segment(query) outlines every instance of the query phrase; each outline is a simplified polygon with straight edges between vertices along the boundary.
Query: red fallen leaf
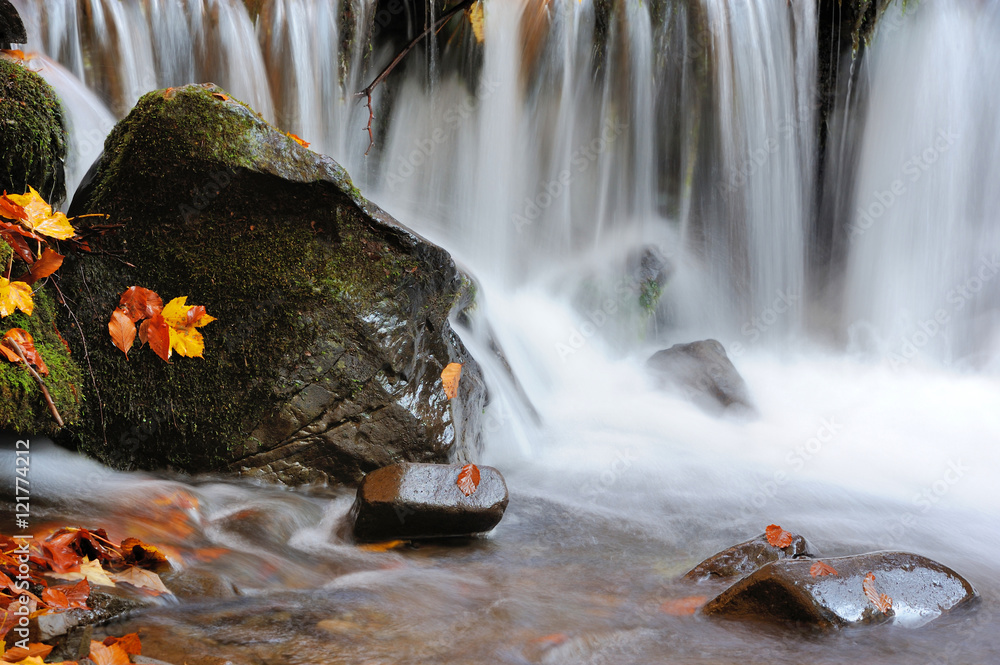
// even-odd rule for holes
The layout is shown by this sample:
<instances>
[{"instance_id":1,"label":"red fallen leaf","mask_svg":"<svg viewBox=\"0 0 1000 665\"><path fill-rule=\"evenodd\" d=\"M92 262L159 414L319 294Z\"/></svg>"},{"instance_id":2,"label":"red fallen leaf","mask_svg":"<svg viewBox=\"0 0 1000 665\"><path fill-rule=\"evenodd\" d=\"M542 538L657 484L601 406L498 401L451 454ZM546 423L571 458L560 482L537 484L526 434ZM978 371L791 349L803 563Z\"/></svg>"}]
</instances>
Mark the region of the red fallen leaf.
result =
<instances>
[{"instance_id":1,"label":"red fallen leaf","mask_svg":"<svg viewBox=\"0 0 1000 665\"><path fill-rule=\"evenodd\" d=\"M134 322L120 309L115 309L112 313L108 326L109 333L115 346L124 352L126 356L133 345L136 335L136 327Z\"/></svg>"},{"instance_id":2,"label":"red fallen leaf","mask_svg":"<svg viewBox=\"0 0 1000 665\"><path fill-rule=\"evenodd\" d=\"M838 575L838 572L831 566L821 561L816 561L810 568L810 575L814 577L819 576Z\"/></svg>"},{"instance_id":3,"label":"red fallen leaf","mask_svg":"<svg viewBox=\"0 0 1000 665\"><path fill-rule=\"evenodd\" d=\"M91 591L89 581L84 578L72 586L59 587L67 598L70 608L88 609L88 599Z\"/></svg>"},{"instance_id":4,"label":"red fallen leaf","mask_svg":"<svg viewBox=\"0 0 1000 665\"><path fill-rule=\"evenodd\" d=\"M32 264L29 272L19 278L19 280L31 285L40 279L50 276L60 268L64 260L64 256L47 247L38 259Z\"/></svg>"},{"instance_id":5,"label":"red fallen leaf","mask_svg":"<svg viewBox=\"0 0 1000 665\"><path fill-rule=\"evenodd\" d=\"M92 639L91 643L89 657L96 665L130 665L130 660L128 655L122 647L118 644L114 644L110 646L106 646L100 642Z\"/></svg>"},{"instance_id":6,"label":"red fallen leaf","mask_svg":"<svg viewBox=\"0 0 1000 665\"><path fill-rule=\"evenodd\" d=\"M708 596L690 596L678 599L672 599L665 602L660 606L660 611L673 616L679 616L692 615L703 605L707 602Z\"/></svg>"},{"instance_id":7,"label":"red fallen leaf","mask_svg":"<svg viewBox=\"0 0 1000 665\"><path fill-rule=\"evenodd\" d=\"M64 592L55 587L51 587L44 590L41 596L42 601L46 603L50 607L60 609L69 609L70 607L69 601Z\"/></svg>"},{"instance_id":8,"label":"red fallen leaf","mask_svg":"<svg viewBox=\"0 0 1000 665\"><path fill-rule=\"evenodd\" d=\"M23 207L15 202L8 198L6 190L1 198L0 196L0 217L15 220L23 220L27 218L27 214Z\"/></svg>"},{"instance_id":9,"label":"red fallen leaf","mask_svg":"<svg viewBox=\"0 0 1000 665\"><path fill-rule=\"evenodd\" d=\"M160 313L156 313L153 317L142 322L139 329L139 337L143 344L148 343L151 349L164 361L169 362L171 348L170 343L170 330L169 326Z\"/></svg>"},{"instance_id":10,"label":"red fallen leaf","mask_svg":"<svg viewBox=\"0 0 1000 665\"><path fill-rule=\"evenodd\" d=\"M473 464L465 464L458 475L456 483L459 488L466 496L471 496L477 490L480 479L480 472L477 466Z\"/></svg>"},{"instance_id":11,"label":"red fallen leaf","mask_svg":"<svg viewBox=\"0 0 1000 665\"><path fill-rule=\"evenodd\" d=\"M773 547L784 548L791 545L793 539L792 534L784 530L778 525L772 524L767 526L765 532L768 543Z\"/></svg>"},{"instance_id":12,"label":"red fallen leaf","mask_svg":"<svg viewBox=\"0 0 1000 665\"><path fill-rule=\"evenodd\" d=\"M885 594L878 593L875 583L875 576L873 572L869 572L865 577L862 585L864 593L869 600L881 613L886 614L892 609L892 599Z\"/></svg>"},{"instance_id":13,"label":"red fallen leaf","mask_svg":"<svg viewBox=\"0 0 1000 665\"><path fill-rule=\"evenodd\" d=\"M45 376L50 372L34 345L33 339L28 331L18 328L13 328L4 335L1 346L4 348L3 355L13 362L21 362L20 357L10 342L15 342L21 349L28 362L36 367L39 373Z\"/></svg>"},{"instance_id":14,"label":"red fallen leaf","mask_svg":"<svg viewBox=\"0 0 1000 665\"><path fill-rule=\"evenodd\" d=\"M35 259L32 251L22 237L8 232L2 232L0 236L4 241L8 243L17 255L29 265L33 264Z\"/></svg>"},{"instance_id":15,"label":"red fallen leaf","mask_svg":"<svg viewBox=\"0 0 1000 665\"><path fill-rule=\"evenodd\" d=\"M103 642L104 645L109 647L117 644L127 655L141 655L141 643L137 633L132 633L117 637L108 636Z\"/></svg>"},{"instance_id":16,"label":"red fallen leaf","mask_svg":"<svg viewBox=\"0 0 1000 665\"><path fill-rule=\"evenodd\" d=\"M3 661L11 663L17 663L31 657L36 657L43 660L52 651L53 646L47 645L40 643L29 643L27 647L15 647L5 651L2 657Z\"/></svg>"},{"instance_id":17,"label":"red fallen leaf","mask_svg":"<svg viewBox=\"0 0 1000 665\"><path fill-rule=\"evenodd\" d=\"M55 533L40 545L44 554L44 560L54 572L62 573L69 572L79 566L82 557L72 546L78 538L77 534L73 532Z\"/></svg>"},{"instance_id":18,"label":"red fallen leaf","mask_svg":"<svg viewBox=\"0 0 1000 665\"><path fill-rule=\"evenodd\" d=\"M131 286L120 296L119 308L133 323L145 318L150 318L163 310L163 303L161 297L151 290L136 286Z\"/></svg>"}]
</instances>

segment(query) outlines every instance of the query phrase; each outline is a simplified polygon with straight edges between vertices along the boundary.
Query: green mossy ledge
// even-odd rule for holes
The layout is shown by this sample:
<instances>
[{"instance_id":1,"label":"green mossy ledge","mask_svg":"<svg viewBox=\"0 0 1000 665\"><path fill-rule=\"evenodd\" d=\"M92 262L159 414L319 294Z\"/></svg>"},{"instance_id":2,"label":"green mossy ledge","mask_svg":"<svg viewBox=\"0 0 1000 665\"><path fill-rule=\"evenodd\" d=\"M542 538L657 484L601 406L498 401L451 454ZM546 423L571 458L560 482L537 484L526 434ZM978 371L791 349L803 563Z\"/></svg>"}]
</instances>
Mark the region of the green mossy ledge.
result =
<instances>
[{"instance_id":1,"label":"green mossy ledge","mask_svg":"<svg viewBox=\"0 0 1000 665\"><path fill-rule=\"evenodd\" d=\"M0 337L12 328L22 328L30 333L37 349L49 369L49 375L42 378L68 430L75 428L80 418L83 389L83 376L78 366L70 356L57 331L55 305L46 287L35 292L33 313L30 317L19 311L0 320ZM45 434L52 435L57 433L58 427L45 402L40 388L23 363L15 364L0 358L0 429L27 435ZM10 255L10 248L0 241L0 262L5 266Z\"/></svg>"},{"instance_id":2,"label":"green mossy ledge","mask_svg":"<svg viewBox=\"0 0 1000 665\"><path fill-rule=\"evenodd\" d=\"M59 100L52 88L38 75L20 64L0 57L0 190L18 194L24 194L30 184L51 204L56 205L65 198L64 162L66 154L65 130L63 116Z\"/></svg>"},{"instance_id":3,"label":"green mossy ledge","mask_svg":"<svg viewBox=\"0 0 1000 665\"><path fill-rule=\"evenodd\" d=\"M102 241L103 249L121 256L69 256L62 270L64 292L73 297L86 338L104 412L102 424L95 394L88 393L88 426L77 442L84 451L118 468L171 468L190 472L234 471L294 484L314 482L356 483L366 471L398 461L444 461L477 453L486 393L479 368L448 323L463 281L448 253L409 231L359 194L344 169L331 159L307 150L211 83L148 93L108 136L104 154L73 202L71 214L104 213L125 228ZM166 301L181 295L219 319L201 329L206 342L204 358L173 357L169 365L137 343L127 357L112 345L106 325L121 293L131 284L152 288ZM439 373L450 362L464 363L458 399L446 400Z\"/></svg>"}]
</instances>

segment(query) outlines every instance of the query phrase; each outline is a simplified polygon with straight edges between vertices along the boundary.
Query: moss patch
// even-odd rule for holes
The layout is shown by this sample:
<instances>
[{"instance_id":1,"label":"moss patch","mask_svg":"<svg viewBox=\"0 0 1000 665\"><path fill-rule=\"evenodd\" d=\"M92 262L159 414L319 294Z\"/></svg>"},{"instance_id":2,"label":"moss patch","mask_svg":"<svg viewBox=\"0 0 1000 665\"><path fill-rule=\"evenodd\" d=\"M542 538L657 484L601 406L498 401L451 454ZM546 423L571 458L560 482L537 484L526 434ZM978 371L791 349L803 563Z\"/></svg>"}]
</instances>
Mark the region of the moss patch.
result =
<instances>
[{"instance_id":1,"label":"moss patch","mask_svg":"<svg viewBox=\"0 0 1000 665\"><path fill-rule=\"evenodd\" d=\"M19 194L26 192L29 185L35 188L49 203L56 204L65 198L65 181L63 164L66 153L64 120L59 101L51 87L37 74L10 60L0 59L0 189Z\"/></svg>"}]
</instances>

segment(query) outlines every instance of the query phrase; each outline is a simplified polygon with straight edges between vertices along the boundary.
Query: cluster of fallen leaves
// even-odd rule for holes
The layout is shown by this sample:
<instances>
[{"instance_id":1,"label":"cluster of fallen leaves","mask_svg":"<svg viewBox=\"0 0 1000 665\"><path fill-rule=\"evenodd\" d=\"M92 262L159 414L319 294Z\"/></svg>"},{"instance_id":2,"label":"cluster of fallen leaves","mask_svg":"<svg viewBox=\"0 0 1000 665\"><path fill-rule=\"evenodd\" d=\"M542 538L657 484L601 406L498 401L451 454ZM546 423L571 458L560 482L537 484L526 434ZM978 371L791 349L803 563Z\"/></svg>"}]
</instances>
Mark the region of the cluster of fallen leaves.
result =
<instances>
[{"instance_id":1,"label":"cluster of fallen leaves","mask_svg":"<svg viewBox=\"0 0 1000 665\"><path fill-rule=\"evenodd\" d=\"M189 357L203 357L204 345L203 337L197 329L217 319L207 314L204 306L186 306L186 296L175 298L164 306L161 297L150 289L131 285L121 296L118 307L113 311L108 326L113 343L127 355L136 337L136 323L141 322L138 329L138 335L142 344L148 344L157 355L167 362L175 350L179 355Z\"/></svg>"},{"instance_id":2,"label":"cluster of fallen leaves","mask_svg":"<svg viewBox=\"0 0 1000 665\"><path fill-rule=\"evenodd\" d=\"M30 643L5 650L5 646L20 641L8 639L8 634L26 610L29 618L77 609L82 610L92 609L88 601L93 586L124 586L144 595L170 594L158 574L170 569L171 564L159 549L133 538L127 538L117 544L110 540L105 529L59 528L43 540L29 540L27 565L22 560L22 542L0 533L0 659L5 662L27 665L41 665L53 648L49 645ZM109 638L102 642L92 641L89 658L99 665L128 665L129 656L139 654L141 647L137 634Z\"/></svg>"}]
</instances>

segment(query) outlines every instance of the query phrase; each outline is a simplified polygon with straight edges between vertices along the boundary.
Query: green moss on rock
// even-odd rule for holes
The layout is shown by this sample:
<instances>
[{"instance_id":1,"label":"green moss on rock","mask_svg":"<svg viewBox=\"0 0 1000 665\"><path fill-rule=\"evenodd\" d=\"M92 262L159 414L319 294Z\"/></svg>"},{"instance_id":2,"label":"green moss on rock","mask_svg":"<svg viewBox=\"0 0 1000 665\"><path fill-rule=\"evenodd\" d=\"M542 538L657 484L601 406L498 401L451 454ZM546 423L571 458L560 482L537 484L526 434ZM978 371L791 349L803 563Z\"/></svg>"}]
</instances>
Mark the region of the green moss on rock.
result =
<instances>
[{"instance_id":1,"label":"green moss on rock","mask_svg":"<svg viewBox=\"0 0 1000 665\"><path fill-rule=\"evenodd\" d=\"M35 292L33 313L30 317L19 311L0 320L0 336L13 328L22 328L31 334L36 348L49 369L49 375L42 378L67 428L74 428L80 419L83 376L78 366L68 353L56 329L54 303L45 288ZM28 370L21 364L14 364L0 358L0 428L31 434L55 434L59 429L48 409L40 389Z\"/></svg>"},{"instance_id":2,"label":"green moss on rock","mask_svg":"<svg viewBox=\"0 0 1000 665\"><path fill-rule=\"evenodd\" d=\"M83 186L71 213L102 212L125 229L104 241L106 251L120 252L129 263L93 256L67 259L65 288L77 301L88 340L106 417L103 428L91 409L91 427L79 439L84 450L118 467L173 467L190 471L233 469L297 483L331 479L352 483L365 471L397 459L445 460L468 427L454 420L449 403L433 393L441 368L450 361L469 362L469 401L484 399L477 369L447 324L460 282L448 253L413 235L361 196L337 162L305 149L213 85L149 92L107 138L104 157L92 182ZM138 345L127 357L112 346L105 326L121 292L133 284L151 288L167 300L183 295L219 320L201 329L206 341L204 358L174 357L169 365Z\"/></svg>"},{"instance_id":3,"label":"green moss on rock","mask_svg":"<svg viewBox=\"0 0 1000 665\"><path fill-rule=\"evenodd\" d=\"M0 188L10 193L23 193L32 185L49 203L56 204L65 198L64 162L66 153L65 130L62 112L59 101L51 87L38 75L18 63L0 58Z\"/></svg>"}]
</instances>

